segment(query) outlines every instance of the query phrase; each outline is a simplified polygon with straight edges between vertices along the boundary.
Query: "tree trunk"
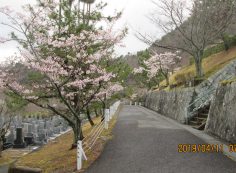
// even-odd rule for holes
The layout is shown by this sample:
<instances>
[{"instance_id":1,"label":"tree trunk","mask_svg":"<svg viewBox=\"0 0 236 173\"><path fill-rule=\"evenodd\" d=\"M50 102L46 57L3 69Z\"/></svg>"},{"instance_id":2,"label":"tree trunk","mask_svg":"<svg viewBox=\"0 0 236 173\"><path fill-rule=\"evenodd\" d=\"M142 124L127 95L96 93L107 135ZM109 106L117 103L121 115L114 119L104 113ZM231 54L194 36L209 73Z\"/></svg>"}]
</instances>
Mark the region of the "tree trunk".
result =
<instances>
[{"instance_id":1,"label":"tree trunk","mask_svg":"<svg viewBox=\"0 0 236 173\"><path fill-rule=\"evenodd\" d=\"M96 117L100 117L99 116L97 109L95 108L94 110Z\"/></svg>"},{"instance_id":2,"label":"tree trunk","mask_svg":"<svg viewBox=\"0 0 236 173\"><path fill-rule=\"evenodd\" d=\"M71 129L73 129L73 133L74 137L73 143L71 149L73 149L77 147L77 143L79 139L79 133L78 128L74 127Z\"/></svg>"},{"instance_id":3,"label":"tree trunk","mask_svg":"<svg viewBox=\"0 0 236 173\"><path fill-rule=\"evenodd\" d=\"M166 81L166 85L169 86L170 82L169 81L169 77L167 73L165 76Z\"/></svg>"},{"instance_id":4,"label":"tree trunk","mask_svg":"<svg viewBox=\"0 0 236 173\"><path fill-rule=\"evenodd\" d=\"M221 34L221 37L223 41L224 45L225 52L226 51L228 51L230 47L228 41L227 36L225 34Z\"/></svg>"},{"instance_id":5,"label":"tree trunk","mask_svg":"<svg viewBox=\"0 0 236 173\"><path fill-rule=\"evenodd\" d=\"M82 128L82 124L80 122L79 127L79 140L83 140L84 138Z\"/></svg>"},{"instance_id":6,"label":"tree trunk","mask_svg":"<svg viewBox=\"0 0 236 173\"><path fill-rule=\"evenodd\" d=\"M159 89L160 86L160 82L158 78L160 76L157 76L154 78L153 79L155 83L155 86L156 84ZM148 83L149 87L148 85L149 89L149 90L153 88L152 87L151 82ZM159 74L158 73L158 75L159 75Z\"/></svg>"},{"instance_id":7,"label":"tree trunk","mask_svg":"<svg viewBox=\"0 0 236 173\"><path fill-rule=\"evenodd\" d=\"M199 51L195 56L194 58L195 62L196 76L196 77L200 78L204 76L203 68L202 65L203 51Z\"/></svg>"},{"instance_id":8,"label":"tree trunk","mask_svg":"<svg viewBox=\"0 0 236 173\"><path fill-rule=\"evenodd\" d=\"M80 120L76 120L76 122L74 126L72 127L74 135L74 138L73 143L71 149L73 149L77 147L77 144L78 140L83 140L84 136L83 135L82 129L82 125Z\"/></svg>"},{"instance_id":9,"label":"tree trunk","mask_svg":"<svg viewBox=\"0 0 236 173\"><path fill-rule=\"evenodd\" d=\"M86 106L86 111L87 117L91 126L94 126L94 123L91 117L90 111L88 106L87 108Z\"/></svg>"},{"instance_id":10,"label":"tree trunk","mask_svg":"<svg viewBox=\"0 0 236 173\"><path fill-rule=\"evenodd\" d=\"M105 118L105 113L106 105L105 101L102 101L102 115L101 120L102 122Z\"/></svg>"},{"instance_id":11,"label":"tree trunk","mask_svg":"<svg viewBox=\"0 0 236 173\"><path fill-rule=\"evenodd\" d=\"M167 69L167 72L161 71L163 72L161 72L163 76L164 76L166 81L166 85L169 86L170 82L169 81L169 73Z\"/></svg>"},{"instance_id":12,"label":"tree trunk","mask_svg":"<svg viewBox=\"0 0 236 173\"><path fill-rule=\"evenodd\" d=\"M103 111L104 111L101 107L99 110L99 114L101 117L101 121L103 121L104 116L103 115Z\"/></svg>"}]
</instances>

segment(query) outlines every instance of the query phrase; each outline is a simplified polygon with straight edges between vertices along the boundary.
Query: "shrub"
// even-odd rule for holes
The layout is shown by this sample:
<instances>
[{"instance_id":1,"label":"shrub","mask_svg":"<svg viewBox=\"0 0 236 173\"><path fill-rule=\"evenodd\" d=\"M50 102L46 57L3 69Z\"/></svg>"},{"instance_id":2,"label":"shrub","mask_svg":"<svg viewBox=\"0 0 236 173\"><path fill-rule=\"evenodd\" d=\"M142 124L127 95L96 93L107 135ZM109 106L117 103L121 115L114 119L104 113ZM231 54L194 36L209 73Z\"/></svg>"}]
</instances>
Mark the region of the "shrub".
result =
<instances>
[{"instance_id":1,"label":"shrub","mask_svg":"<svg viewBox=\"0 0 236 173\"><path fill-rule=\"evenodd\" d=\"M176 74L174 78L176 82L177 85L183 85L193 80L193 79L195 75L193 72L185 72L187 73L182 73Z\"/></svg>"}]
</instances>

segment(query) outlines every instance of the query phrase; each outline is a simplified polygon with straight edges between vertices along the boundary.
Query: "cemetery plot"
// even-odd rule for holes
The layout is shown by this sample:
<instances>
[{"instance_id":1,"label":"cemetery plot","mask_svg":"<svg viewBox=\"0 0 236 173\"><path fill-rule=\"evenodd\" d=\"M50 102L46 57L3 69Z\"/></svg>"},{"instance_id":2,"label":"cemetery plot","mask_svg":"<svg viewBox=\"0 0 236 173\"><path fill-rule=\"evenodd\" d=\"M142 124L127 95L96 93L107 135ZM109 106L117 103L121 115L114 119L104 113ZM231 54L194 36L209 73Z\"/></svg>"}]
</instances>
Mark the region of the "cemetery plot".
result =
<instances>
[{"instance_id":1,"label":"cemetery plot","mask_svg":"<svg viewBox=\"0 0 236 173\"><path fill-rule=\"evenodd\" d=\"M72 131L71 131L67 133L63 135L62 135L54 140L43 146L40 150L36 151L24 156L24 157L20 158L16 164L19 166L24 166L34 168L39 168L45 171L46 172L52 172L55 170L60 170L61 173L65 173L72 172L76 170L76 149L71 150L71 144L73 140L73 136ZM87 156L89 160L84 165L86 168L90 163L91 165L92 160L95 160L101 152L103 148L105 141L106 140L100 139L96 145L96 150L86 153L86 157ZM92 129L93 129L91 126L88 122L83 124L83 131L85 136L89 135ZM93 120L95 124L98 124L101 120L100 116L99 118L94 118ZM104 136L109 136L107 135L111 133L111 130L107 131L106 131L101 135ZM112 124L115 124L115 120L112 120ZM115 125L110 125L110 129L111 128Z\"/></svg>"},{"instance_id":2,"label":"cemetery plot","mask_svg":"<svg viewBox=\"0 0 236 173\"><path fill-rule=\"evenodd\" d=\"M19 116L17 116L13 118L9 132L6 136L5 139L4 146L11 146L14 148L25 148L28 146L40 146L47 143L49 140L53 139L62 133L67 131L69 127L66 121L58 116L54 116L51 118L32 117L28 118L23 118Z\"/></svg>"}]
</instances>

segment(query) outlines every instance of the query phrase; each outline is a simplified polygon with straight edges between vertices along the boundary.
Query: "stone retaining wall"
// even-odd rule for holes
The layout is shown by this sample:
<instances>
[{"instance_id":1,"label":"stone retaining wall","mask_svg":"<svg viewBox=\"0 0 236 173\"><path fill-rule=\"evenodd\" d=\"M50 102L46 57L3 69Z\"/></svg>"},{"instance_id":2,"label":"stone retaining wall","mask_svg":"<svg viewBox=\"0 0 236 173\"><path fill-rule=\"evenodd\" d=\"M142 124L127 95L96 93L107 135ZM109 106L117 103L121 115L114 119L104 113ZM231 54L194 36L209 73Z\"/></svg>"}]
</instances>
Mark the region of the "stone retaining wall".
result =
<instances>
[{"instance_id":1,"label":"stone retaining wall","mask_svg":"<svg viewBox=\"0 0 236 173\"><path fill-rule=\"evenodd\" d=\"M185 124L187 118L190 118L191 114L188 114L195 108L201 108L201 104L202 105L211 101L211 107L205 130L208 132L218 136L230 142L236 143L236 83L226 86L221 86L217 88L222 80L233 78L236 76L236 59L222 69L202 83L193 89L187 89L168 92L164 91L151 92L146 96L145 103L145 107L153 110L165 116L169 117L178 121ZM187 112L187 106L191 105L189 112ZM214 97L213 101L210 100Z\"/></svg>"},{"instance_id":2,"label":"stone retaining wall","mask_svg":"<svg viewBox=\"0 0 236 173\"><path fill-rule=\"evenodd\" d=\"M217 90L212 102L207 122L205 129L205 131L215 135L227 141L234 143L236 143L236 83L235 83L224 86L220 86Z\"/></svg>"},{"instance_id":3,"label":"stone retaining wall","mask_svg":"<svg viewBox=\"0 0 236 173\"><path fill-rule=\"evenodd\" d=\"M205 129L205 131L231 143L236 143L236 83L233 83L226 86L219 86L215 94L211 104L210 110ZM145 100L145 107L153 110L165 116L169 117L178 121L184 124L187 116L187 112L186 108L191 102L194 97L194 89L186 89L184 90L175 91L169 92L164 91L152 92L148 93Z\"/></svg>"},{"instance_id":4,"label":"stone retaining wall","mask_svg":"<svg viewBox=\"0 0 236 173\"><path fill-rule=\"evenodd\" d=\"M193 96L194 90L192 89L183 89L185 90L166 92L167 91L162 91L152 92L148 93L145 100L145 107L146 107L155 111L161 114L176 120L182 123L185 123L187 115L187 109L186 111L187 106L191 103Z\"/></svg>"}]
</instances>

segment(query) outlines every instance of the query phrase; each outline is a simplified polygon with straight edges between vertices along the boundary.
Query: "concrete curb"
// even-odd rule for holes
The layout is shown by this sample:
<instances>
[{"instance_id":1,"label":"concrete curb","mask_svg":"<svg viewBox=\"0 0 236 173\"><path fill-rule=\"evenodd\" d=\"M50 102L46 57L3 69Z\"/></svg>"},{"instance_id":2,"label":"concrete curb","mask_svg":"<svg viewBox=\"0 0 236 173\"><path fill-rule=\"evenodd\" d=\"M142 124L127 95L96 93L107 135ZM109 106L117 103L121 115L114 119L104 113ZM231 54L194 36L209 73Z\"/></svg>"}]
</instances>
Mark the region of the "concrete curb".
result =
<instances>
[{"instance_id":1,"label":"concrete curb","mask_svg":"<svg viewBox=\"0 0 236 173\"><path fill-rule=\"evenodd\" d=\"M212 136L211 136L208 134L206 132L197 130L187 125L185 125L181 124L174 120L160 114L152 110L148 109L144 107L138 106L138 107L143 109L151 113L156 115L157 116L170 122L171 123L176 125L182 128L199 138L203 140L206 144L217 145L223 145L223 154L234 161L236 161L236 152L230 152L229 145Z\"/></svg>"}]
</instances>

